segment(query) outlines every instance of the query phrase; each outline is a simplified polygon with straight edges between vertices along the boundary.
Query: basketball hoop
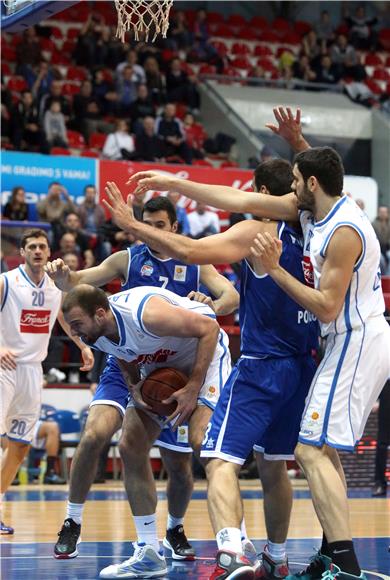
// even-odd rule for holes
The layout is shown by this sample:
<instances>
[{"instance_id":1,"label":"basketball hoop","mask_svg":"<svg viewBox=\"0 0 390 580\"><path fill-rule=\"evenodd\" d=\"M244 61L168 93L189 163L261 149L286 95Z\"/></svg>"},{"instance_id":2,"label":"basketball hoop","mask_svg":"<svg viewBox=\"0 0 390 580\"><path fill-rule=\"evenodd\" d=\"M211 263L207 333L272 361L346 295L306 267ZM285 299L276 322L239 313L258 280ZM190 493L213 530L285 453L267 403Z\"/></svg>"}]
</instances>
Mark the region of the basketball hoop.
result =
<instances>
[{"instance_id":1,"label":"basketball hoop","mask_svg":"<svg viewBox=\"0 0 390 580\"><path fill-rule=\"evenodd\" d=\"M144 34L145 40L148 41L151 35L151 42L154 42L160 32L165 39L169 25L169 13L174 0L114 0L118 15L118 24L116 36L125 42L125 36L127 31L134 30L135 40L140 40L139 34Z\"/></svg>"}]
</instances>

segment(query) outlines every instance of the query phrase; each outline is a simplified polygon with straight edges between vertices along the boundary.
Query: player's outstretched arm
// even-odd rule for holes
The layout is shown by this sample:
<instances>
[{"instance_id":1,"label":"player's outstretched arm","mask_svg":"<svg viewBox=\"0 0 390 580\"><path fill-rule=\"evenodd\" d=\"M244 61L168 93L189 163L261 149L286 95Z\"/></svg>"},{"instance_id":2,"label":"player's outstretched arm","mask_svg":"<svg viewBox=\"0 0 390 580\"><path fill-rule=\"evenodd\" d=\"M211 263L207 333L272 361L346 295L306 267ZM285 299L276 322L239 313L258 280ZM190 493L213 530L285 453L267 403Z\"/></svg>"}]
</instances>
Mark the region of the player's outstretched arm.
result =
<instances>
[{"instance_id":1,"label":"player's outstretched arm","mask_svg":"<svg viewBox=\"0 0 390 580\"><path fill-rule=\"evenodd\" d=\"M60 310L57 316L57 319L64 331L67 335L76 345L80 349L82 358L83 364L80 368L81 371L89 371L93 368L94 362L94 356L91 349L86 345L76 336L72 336L70 328L64 318L62 310Z\"/></svg>"},{"instance_id":2,"label":"player's outstretched arm","mask_svg":"<svg viewBox=\"0 0 390 580\"><path fill-rule=\"evenodd\" d=\"M194 365L188 383L181 389L174 393L165 402L177 401L178 405L174 413L168 420L173 420L180 415L175 425L179 425L189 419L197 404L197 398L216 348L220 330L218 323L212 318L170 304L162 298L154 296L147 303L143 312L142 321L145 329L157 336L170 336L186 338L198 338L198 343Z\"/></svg>"},{"instance_id":3,"label":"player's outstretched arm","mask_svg":"<svg viewBox=\"0 0 390 580\"><path fill-rule=\"evenodd\" d=\"M296 152L301 152L311 147L303 137L301 125L301 109L297 108L295 116L294 116L290 107L285 108L280 106L274 108L273 111L277 125L268 122L265 126L271 130L275 134L284 139L291 147Z\"/></svg>"},{"instance_id":4,"label":"player's outstretched arm","mask_svg":"<svg viewBox=\"0 0 390 580\"><path fill-rule=\"evenodd\" d=\"M45 271L53 280L58 288L66 292L80 284L87 284L99 287L108 283L117 277L125 279L128 261L128 255L127 251L121 251L110 256L100 264L98 266L74 272L70 271L69 267L59 258L47 263L45 267Z\"/></svg>"},{"instance_id":5,"label":"player's outstretched arm","mask_svg":"<svg viewBox=\"0 0 390 580\"><path fill-rule=\"evenodd\" d=\"M209 305L214 310L217 315L226 315L236 311L239 305L239 294L229 280L222 275L211 265L202 265L200 268L200 281L209 291L215 298L213 301L210 297L198 292L192 292L187 296L191 299L200 301Z\"/></svg>"},{"instance_id":6,"label":"player's outstretched arm","mask_svg":"<svg viewBox=\"0 0 390 580\"><path fill-rule=\"evenodd\" d=\"M258 234L254 240L251 252L253 260L259 260L262 267L285 292L295 301L313 314L323 323L330 323L336 319L343 305L347 291L350 285L354 267L362 251L362 242L357 232L349 227L341 226L334 233L327 247L325 261L322 272L319 289L313 289L300 282L279 265L279 261L281 253L281 246L280 241L268 234Z\"/></svg>"},{"instance_id":7,"label":"player's outstretched arm","mask_svg":"<svg viewBox=\"0 0 390 580\"><path fill-rule=\"evenodd\" d=\"M194 200L203 202L217 208L240 213L251 213L259 217L297 221L297 211L295 201L295 196L290 196L275 197L263 194L243 191L232 187L197 183L192 181L166 176L154 171L140 172L133 175L128 182L128 184L136 185L135 195L143 194L149 190L166 191L176 191Z\"/></svg>"}]
</instances>

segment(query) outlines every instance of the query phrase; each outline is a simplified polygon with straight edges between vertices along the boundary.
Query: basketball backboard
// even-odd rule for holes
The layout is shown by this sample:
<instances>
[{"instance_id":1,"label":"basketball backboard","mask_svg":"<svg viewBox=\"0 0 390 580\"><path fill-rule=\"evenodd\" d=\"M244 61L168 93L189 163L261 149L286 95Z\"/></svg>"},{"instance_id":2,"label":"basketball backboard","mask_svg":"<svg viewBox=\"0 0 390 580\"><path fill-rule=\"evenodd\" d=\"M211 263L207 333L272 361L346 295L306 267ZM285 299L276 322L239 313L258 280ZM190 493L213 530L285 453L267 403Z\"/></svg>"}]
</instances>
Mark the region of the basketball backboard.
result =
<instances>
[{"instance_id":1,"label":"basketball backboard","mask_svg":"<svg viewBox=\"0 0 390 580\"><path fill-rule=\"evenodd\" d=\"M20 32L39 22L48 18L59 12L61 12L80 0L54 0L50 1L38 0L1 0L1 27L2 31L11 32Z\"/></svg>"}]
</instances>

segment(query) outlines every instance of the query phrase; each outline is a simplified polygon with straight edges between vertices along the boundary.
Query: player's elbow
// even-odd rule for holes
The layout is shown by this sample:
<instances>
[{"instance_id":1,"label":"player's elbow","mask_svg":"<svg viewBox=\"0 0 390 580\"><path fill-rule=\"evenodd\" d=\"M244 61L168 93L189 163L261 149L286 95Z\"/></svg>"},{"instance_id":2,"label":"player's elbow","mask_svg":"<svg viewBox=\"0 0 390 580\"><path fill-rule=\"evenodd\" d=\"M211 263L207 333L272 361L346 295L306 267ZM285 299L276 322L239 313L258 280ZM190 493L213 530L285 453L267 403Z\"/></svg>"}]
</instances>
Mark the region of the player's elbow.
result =
<instances>
[{"instance_id":1,"label":"player's elbow","mask_svg":"<svg viewBox=\"0 0 390 580\"><path fill-rule=\"evenodd\" d=\"M317 315L318 320L324 324L328 324L332 322L336 319L338 314L340 310L340 306L333 304L326 304Z\"/></svg>"}]
</instances>

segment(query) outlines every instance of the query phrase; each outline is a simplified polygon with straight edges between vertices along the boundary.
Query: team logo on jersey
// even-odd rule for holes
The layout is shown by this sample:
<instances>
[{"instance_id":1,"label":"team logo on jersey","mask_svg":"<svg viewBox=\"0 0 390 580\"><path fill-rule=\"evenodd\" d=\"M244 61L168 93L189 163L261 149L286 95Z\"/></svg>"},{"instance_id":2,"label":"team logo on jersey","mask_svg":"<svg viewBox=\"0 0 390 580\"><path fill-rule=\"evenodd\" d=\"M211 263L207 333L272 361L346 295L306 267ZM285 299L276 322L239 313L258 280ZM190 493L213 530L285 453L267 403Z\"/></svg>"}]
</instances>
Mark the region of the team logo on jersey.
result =
<instances>
[{"instance_id":1,"label":"team logo on jersey","mask_svg":"<svg viewBox=\"0 0 390 580\"><path fill-rule=\"evenodd\" d=\"M187 266L181 265L176 265L174 271L174 280L176 281L183 282L186 280L186 276Z\"/></svg>"},{"instance_id":2,"label":"team logo on jersey","mask_svg":"<svg viewBox=\"0 0 390 580\"><path fill-rule=\"evenodd\" d=\"M311 286L309 287L314 287L314 273L313 266L310 260L310 256L303 256L302 264L304 277L306 285Z\"/></svg>"},{"instance_id":3,"label":"team logo on jersey","mask_svg":"<svg viewBox=\"0 0 390 580\"><path fill-rule=\"evenodd\" d=\"M154 269L152 264L150 263L152 262L145 262L142 267L140 272L142 276L146 276L150 277L153 273Z\"/></svg>"},{"instance_id":4,"label":"team logo on jersey","mask_svg":"<svg viewBox=\"0 0 390 580\"><path fill-rule=\"evenodd\" d=\"M143 354L139 355L135 362L138 364L162 363L167 361L168 357L177 354L177 351L172 351L168 349L161 349L156 352L149 354Z\"/></svg>"},{"instance_id":5,"label":"team logo on jersey","mask_svg":"<svg viewBox=\"0 0 390 580\"><path fill-rule=\"evenodd\" d=\"M21 313L20 324L20 333L28 333L49 334L50 310L31 310L23 309Z\"/></svg>"},{"instance_id":6,"label":"team logo on jersey","mask_svg":"<svg viewBox=\"0 0 390 580\"><path fill-rule=\"evenodd\" d=\"M179 426L177 430L177 442L180 443L188 443L188 426L184 425L180 426Z\"/></svg>"},{"instance_id":7,"label":"team logo on jersey","mask_svg":"<svg viewBox=\"0 0 390 580\"><path fill-rule=\"evenodd\" d=\"M311 416L311 417L313 420L317 420L319 417L319 413L315 411L314 411Z\"/></svg>"},{"instance_id":8,"label":"team logo on jersey","mask_svg":"<svg viewBox=\"0 0 390 580\"><path fill-rule=\"evenodd\" d=\"M216 392L216 387L214 386L209 386L208 391L206 395L207 398L213 398L215 396Z\"/></svg>"}]
</instances>

